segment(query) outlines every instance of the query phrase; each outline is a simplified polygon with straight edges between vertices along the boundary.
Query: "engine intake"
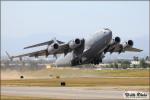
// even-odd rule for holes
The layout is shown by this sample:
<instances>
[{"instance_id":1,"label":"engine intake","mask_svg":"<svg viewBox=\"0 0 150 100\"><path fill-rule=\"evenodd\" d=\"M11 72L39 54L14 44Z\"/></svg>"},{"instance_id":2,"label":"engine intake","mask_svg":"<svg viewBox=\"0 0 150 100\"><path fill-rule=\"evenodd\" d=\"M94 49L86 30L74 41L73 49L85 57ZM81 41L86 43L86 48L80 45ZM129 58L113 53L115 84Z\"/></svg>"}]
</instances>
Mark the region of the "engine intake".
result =
<instances>
[{"instance_id":1,"label":"engine intake","mask_svg":"<svg viewBox=\"0 0 150 100\"><path fill-rule=\"evenodd\" d=\"M81 40L77 38L77 39L70 41L69 46L71 49L74 49L78 47L79 45L80 47L81 41Z\"/></svg>"},{"instance_id":2,"label":"engine intake","mask_svg":"<svg viewBox=\"0 0 150 100\"><path fill-rule=\"evenodd\" d=\"M80 39L75 39L75 43L78 44L80 44L81 40L80 42Z\"/></svg>"},{"instance_id":3,"label":"engine intake","mask_svg":"<svg viewBox=\"0 0 150 100\"><path fill-rule=\"evenodd\" d=\"M128 44L129 46L133 46L133 44L134 44L132 40L128 40Z\"/></svg>"},{"instance_id":4,"label":"engine intake","mask_svg":"<svg viewBox=\"0 0 150 100\"><path fill-rule=\"evenodd\" d=\"M59 49L59 45L56 43L54 43L48 46L48 53L54 54L52 53L54 53Z\"/></svg>"},{"instance_id":5,"label":"engine intake","mask_svg":"<svg viewBox=\"0 0 150 100\"><path fill-rule=\"evenodd\" d=\"M54 43L53 46L54 49L58 49L59 47L57 43Z\"/></svg>"},{"instance_id":6,"label":"engine intake","mask_svg":"<svg viewBox=\"0 0 150 100\"><path fill-rule=\"evenodd\" d=\"M120 43L121 40L120 37L115 37L115 41L116 43Z\"/></svg>"}]
</instances>

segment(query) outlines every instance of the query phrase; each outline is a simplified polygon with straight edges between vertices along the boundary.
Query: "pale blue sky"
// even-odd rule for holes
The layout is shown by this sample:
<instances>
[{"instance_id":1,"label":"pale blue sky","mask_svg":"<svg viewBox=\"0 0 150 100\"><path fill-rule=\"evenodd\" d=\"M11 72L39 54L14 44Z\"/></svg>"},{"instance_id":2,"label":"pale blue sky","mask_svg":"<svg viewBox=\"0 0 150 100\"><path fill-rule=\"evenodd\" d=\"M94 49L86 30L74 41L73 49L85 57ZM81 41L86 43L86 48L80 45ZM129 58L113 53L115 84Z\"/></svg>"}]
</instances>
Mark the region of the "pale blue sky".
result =
<instances>
[{"instance_id":1,"label":"pale blue sky","mask_svg":"<svg viewBox=\"0 0 150 100\"><path fill-rule=\"evenodd\" d=\"M100 1L70 1L72 2L64 1L25 1L21 2L17 1L8 1L6 2L2 1L1 6L1 31L2 56L6 54L3 52L7 50L10 54L14 55L35 50L38 50L42 48L23 50L23 47L36 43L43 42L49 40L54 37L60 40L64 41L68 41L71 39L78 37L84 37L93 33L101 28L108 27L113 31L113 36L120 36L123 42L129 40L127 39L131 39L134 41L135 47L143 49L144 51L140 53L129 53L121 54L119 57L118 54L107 55L107 58L114 58L112 57L121 58L132 58L132 56L138 56L143 57L149 54L149 1L106 1L108 2Z\"/></svg>"}]
</instances>

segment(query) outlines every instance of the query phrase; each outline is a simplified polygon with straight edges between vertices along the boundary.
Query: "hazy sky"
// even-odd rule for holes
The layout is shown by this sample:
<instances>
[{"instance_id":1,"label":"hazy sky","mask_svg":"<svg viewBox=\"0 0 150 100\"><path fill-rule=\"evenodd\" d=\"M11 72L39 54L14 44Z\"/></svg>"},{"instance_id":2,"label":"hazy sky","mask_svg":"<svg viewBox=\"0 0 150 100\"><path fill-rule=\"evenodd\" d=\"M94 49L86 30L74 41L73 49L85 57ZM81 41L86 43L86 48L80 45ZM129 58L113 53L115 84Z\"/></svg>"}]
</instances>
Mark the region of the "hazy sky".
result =
<instances>
[{"instance_id":1,"label":"hazy sky","mask_svg":"<svg viewBox=\"0 0 150 100\"><path fill-rule=\"evenodd\" d=\"M112 54L111 57L108 53L106 58L114 58L112 57L121 58L130 58L134 56L138 56L143 57L149 55L149 1L106 1L108 2L100 1L70 1L72 2L66 1L22 1L24 2L16 1L2 1L1 4L1 47L1 53L4 57L6 49L10 54L14 55L22 53L41 49L42 48L23 50L23 47L37 43L46 41L51 39L55 37L60 40L64 41L68 41L71 39L78 37L84 37L88 35L92 35L96 31L100 29L105 27L110 28L113 32L113 36L119 36L123 42L129 40L127 39L132 39L134 42L134 46L138 48L145 50L140 53L125 53L118 56L118 54Z\"/></svg>"}]
</instances>

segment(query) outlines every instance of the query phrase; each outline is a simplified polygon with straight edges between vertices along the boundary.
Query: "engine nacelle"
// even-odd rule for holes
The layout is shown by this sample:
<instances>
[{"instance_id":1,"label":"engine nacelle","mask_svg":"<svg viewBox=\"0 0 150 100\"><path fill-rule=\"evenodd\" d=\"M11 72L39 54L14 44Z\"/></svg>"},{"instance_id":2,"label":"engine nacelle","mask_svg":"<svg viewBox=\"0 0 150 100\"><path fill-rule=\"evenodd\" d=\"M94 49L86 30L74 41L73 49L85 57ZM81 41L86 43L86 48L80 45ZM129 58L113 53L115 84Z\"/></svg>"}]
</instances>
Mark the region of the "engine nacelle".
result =
<instances>
[{"instance_id":1,"label":"engine nacelle","mask_svg":"<svg viewBox=\"0 0 150 100\"><path fill-rule=\"evenodd\" d=\"M132 40L128 40L128 42L124 42L126 43L122 44L123 48L132 47L133 45L133 41Z\"/></svg>"},{"instance_id":2,"label":"engine nacelle","mask_svg":"<svg viewBox=\"0 0 150 100\"><path fill-rule=\"evenodd\" d=\"M132 47L134 43L133 42L132 40L128 40L127 44Z\"/></svg>"},{"instance_id":3,"label":"engine nacelle","mask_svg":"<svg viewBox=\"0 0 150 100\"><path fill-rule=\"evenodd\" d=\"M59 45L56 43L54 43L48 46L48 53L52 53L52 54L56 52L59 48Z\"/></svg>"},{"instance_id":4,"label":"engine nacelle","mask_svg":"<svg viewBox=\"0 0 150 100\"><path fill-rule=\"evenodd\" d=\"M74 40L70 41L69 46L71 49L74 49L81 45L81 40L77 38Z\"/></svg>"},{"instance_id":5,"label":"engine nacelle","mask_svg":"<svg viewBox=\"0 0 150 100\"><path fill-rule=\"evenodd\" d=\"M115 43L120 43L121 40L120 37L115 37L114 41L115 39Z\"/></svg>"},{"instance_id":6,"label":"engine nacelle","mask_svg":"<svg viewBox=\"0 0 150 100\"><path fill-rule=\"evenodd\" d=\"M115 39L112 39L111 44L111 45L118 44L122 41L121 40L120 37L115 37Z\"/></svg>"}]
</instances>

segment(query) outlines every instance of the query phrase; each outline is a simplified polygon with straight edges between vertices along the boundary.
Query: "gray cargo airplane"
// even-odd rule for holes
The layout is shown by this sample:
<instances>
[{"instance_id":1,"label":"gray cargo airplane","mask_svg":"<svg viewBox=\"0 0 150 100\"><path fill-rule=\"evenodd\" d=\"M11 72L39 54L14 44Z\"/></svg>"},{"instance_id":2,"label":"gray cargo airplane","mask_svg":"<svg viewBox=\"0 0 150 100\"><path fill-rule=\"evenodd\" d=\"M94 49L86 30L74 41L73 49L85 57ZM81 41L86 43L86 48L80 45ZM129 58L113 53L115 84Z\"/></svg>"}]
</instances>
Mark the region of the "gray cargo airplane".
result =
<instances>
[{"instance_id":1,"label":"gray cargo airplane","mask_svg":"<svg viewBox=\"0 0 150 100\"><path fill-rule=\"evenodd\" d=\"M133 41L131 40L129 40L123 44L120 44L121 40L120 37L115 37L113 40L112 36L112 32L110 29L106 28L105 28L98 31L90 37L88 38L77 38L66 43L55 39L45 42L41 43L26 47L24 49L36 47L40 46L47 45L47 48L43 50L33 52L16 56L11 56L6 52L8 56L11 60L14 58L18 58L22 59L23 56L35 57L42 56L54 55L57 59L56 58L55 65L58 66L72 66L86 64L97 64L101 63L103 58L105 57L104 55L108 52L112 53L114 52L118 52L119 54L126 51L136 52L140 52L143 50L138 49L133 47ZM62 54L61 56L57 58L57 54Z\"/></svg>"}]
</instances>

